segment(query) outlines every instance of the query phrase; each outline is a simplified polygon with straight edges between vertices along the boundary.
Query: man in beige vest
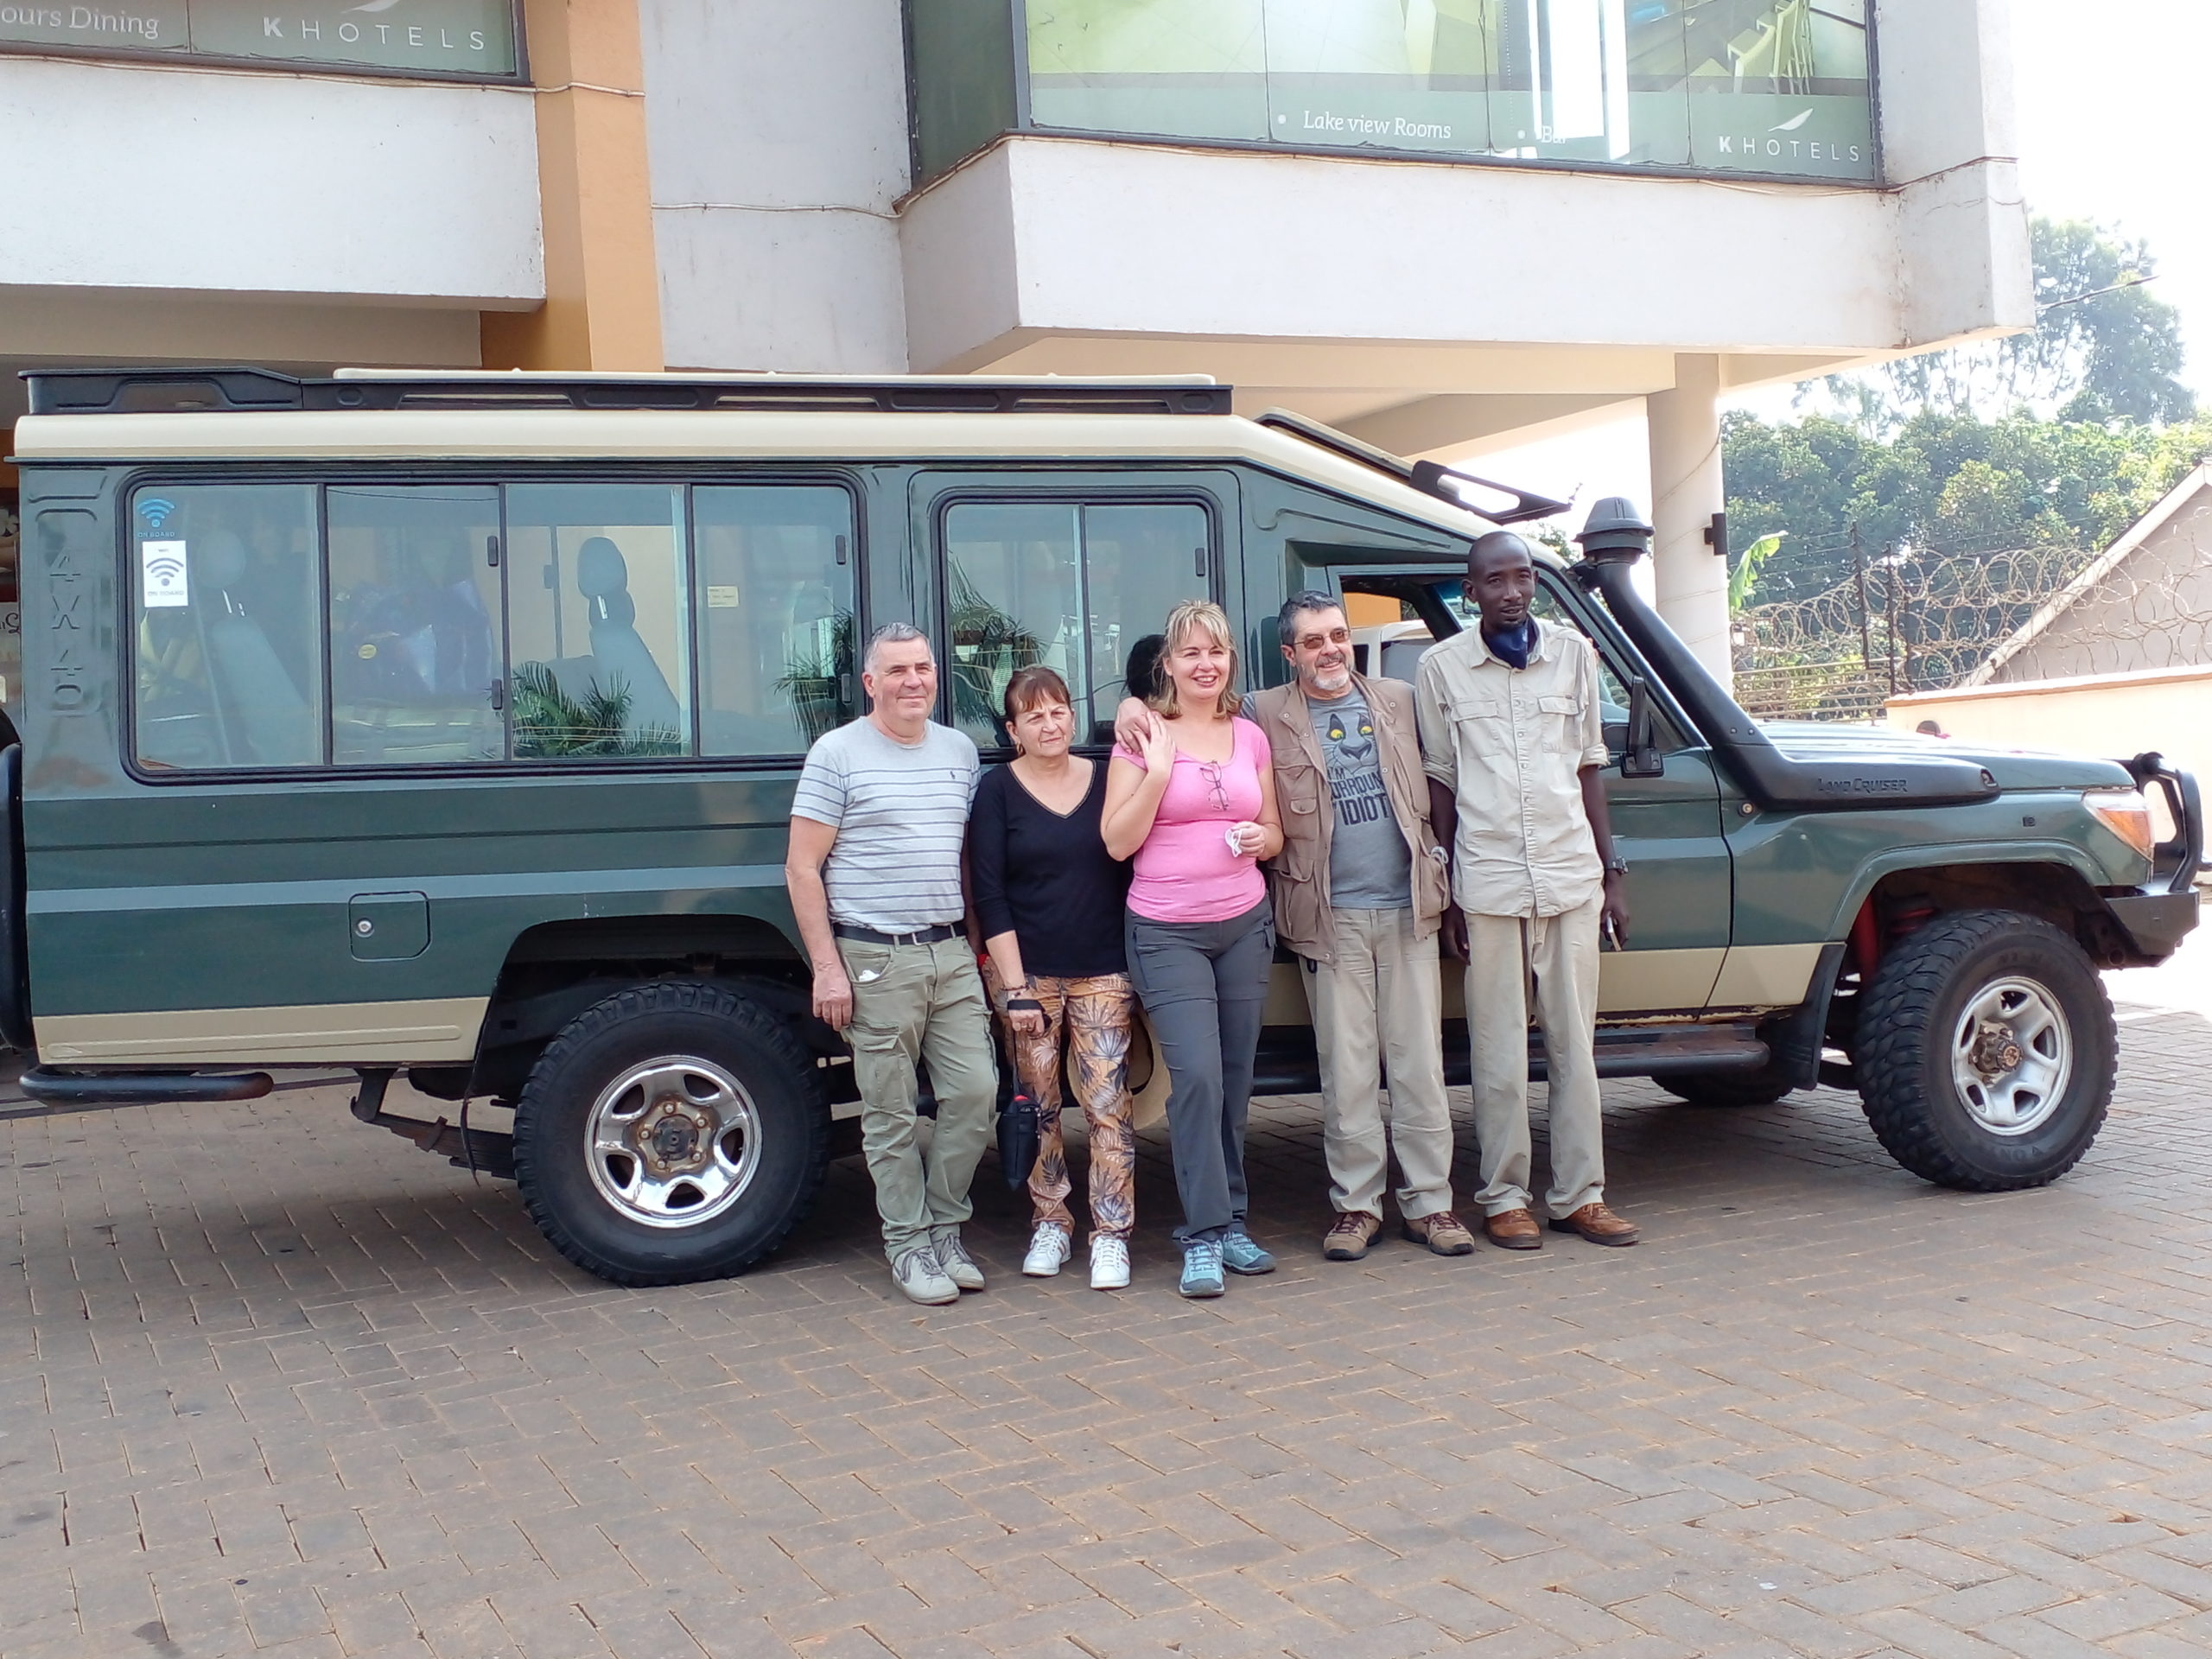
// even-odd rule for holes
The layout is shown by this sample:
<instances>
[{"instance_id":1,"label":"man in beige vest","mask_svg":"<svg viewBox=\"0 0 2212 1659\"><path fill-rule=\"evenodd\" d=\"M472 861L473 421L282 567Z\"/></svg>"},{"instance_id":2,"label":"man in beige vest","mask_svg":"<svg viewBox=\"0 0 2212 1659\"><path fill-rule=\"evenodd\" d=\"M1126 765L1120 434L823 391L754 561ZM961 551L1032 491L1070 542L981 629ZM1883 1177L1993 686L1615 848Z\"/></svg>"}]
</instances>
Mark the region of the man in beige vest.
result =
<instances>
[{"instance_id":1,"label":"man in beige vest","mask_svg":"<svg viewBox=\"0 0 2212 1659\"><path fill-rule=\"evenodd\" d=\"M1471 1254L1474 1238L1453 1213L1450 1185L1452 1135L1443 1073L1439 924L1448 901L1446 861L1434 836L1411 687L1356 672L1346 613L1332 594L1310 590L1293 595L1279 613L1279 638L1295 680L1248 697L1244 712L1269 739L1285 842L1269 873L1279 938L1301 958L1321 1065L1325 1148L1336 1217L1322 1243L1328 1260L1359 1260L1380 1230L1389 1152L1395 1148L1403 1181L1396 1194L1406 1236L1443 1255ZM1387 1064L1389 1103L1387 1133L1381 1102L1382 1065Z\"/></svg>"}]
</instances>

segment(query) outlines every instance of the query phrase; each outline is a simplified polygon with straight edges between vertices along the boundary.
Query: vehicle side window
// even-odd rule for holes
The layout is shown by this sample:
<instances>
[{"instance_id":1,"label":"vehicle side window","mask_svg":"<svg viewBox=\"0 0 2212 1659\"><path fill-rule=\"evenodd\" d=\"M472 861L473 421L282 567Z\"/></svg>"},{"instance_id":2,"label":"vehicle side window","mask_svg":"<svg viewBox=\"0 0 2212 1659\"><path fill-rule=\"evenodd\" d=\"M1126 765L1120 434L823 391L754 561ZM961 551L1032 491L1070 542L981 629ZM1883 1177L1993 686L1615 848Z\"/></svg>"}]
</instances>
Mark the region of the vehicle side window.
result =
<instances>
[{"instance_id":1,"label":"vehicle side window","mask_svg":"<svg viewBox=\"0 0 2212 1659\"><path fill-rule=\"evenodd\" d=\"M133 493L131 505L136 755L143 766L154 769L318 765L323 760L322 664L315 493L309 485L144 486Z\"/></svg>"},{"instance_id":2,"label":"vehicle side window","mask_svg":"<svg viewBox=\"0 0 2212 1659\"><path fill-rule=\"evenodd\" d=\"M1005 684L1019 668L1041 663L1058 671L1070 685L1078 714L1078 741L1108 742L1115 707L1127 692L1127 658L1141 639L1159 633L1170 608L1185 599L1207 597L1213 560L1209 514L1197 503L970 501L954 504L944 514L943 537L954 721L984 748L1006 747L1000 712Z\"/></svg>"},{"instance_id":3,"label":"vehicle side window","mask_svg":"<svg viewBox=\"0 0 2212 1659\"><path fill-rule=\"evenodd\" d=\"M1603 642L1592 639L1597 659L1601 702L1601 714L1607 744L1617 760L1625 748L1630 697L1628 690L1609 658ZM1540 580L1534 607L1535 613L1548 623L1580 632L1586 639L1592 637L1548 584ZM1655 743L1662 752L1670 752L1686 746L1663 713L1655 709L1652 728Z\"/></svg>"},{"instance_id":4,"label":"vehicle side window","mask_svg":"<svg viewBox=\"0 0 2212 1659\"><path fill-rule=\"evenodd\" d=\"M701 486L692 492L695 577L694 613L698 621L702 753L721 756L776 756L802 753L818 737L858 714L855 632L854 508L848 492L830 486Z\"/></svg>"},{"instance_id":5,"label":"vehicle side window","mask_svg":"<svg viewBox=\"0 0 2212 1659\"><path fill-rule=\"evenodd\" d=\"M507 489L507 543L512 752L515 760L591 760L683 754L690 751L687 597L679 555L682 490L664 484L518 484Z\"/></svg>"},{"instance_id":6,"label":"vehicle side window","mask_svg":"<svg viewBox=\"0 0 2212 1659\"><path fill-rule=\"evenodd\" d=\"M331 632L333 757L340 765L479 762L505 758L505 718L495 706L505 663L499 572L489 556L501 524L496 487L455 486L335 486L327 491Z\"/></svg>"}]
</instances>

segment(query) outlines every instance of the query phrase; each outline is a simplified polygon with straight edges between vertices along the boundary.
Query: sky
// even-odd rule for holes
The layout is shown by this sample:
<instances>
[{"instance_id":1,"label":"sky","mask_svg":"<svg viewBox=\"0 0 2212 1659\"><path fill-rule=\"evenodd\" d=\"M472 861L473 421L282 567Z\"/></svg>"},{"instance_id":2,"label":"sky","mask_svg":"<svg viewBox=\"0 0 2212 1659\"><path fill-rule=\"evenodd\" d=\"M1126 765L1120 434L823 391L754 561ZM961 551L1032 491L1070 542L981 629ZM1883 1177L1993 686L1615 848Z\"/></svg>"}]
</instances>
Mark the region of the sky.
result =
<instances>
[{"instance_id":1,"label":"sky","mask_svg":"<svg viewBox=\"0 0 2212 1659\"><path fill-rule=\"evenodd\" d=\"M2018 156L2023 187L2031 211L2058 219L2089 219L2126 237L2147 241L2159 271L2152 290L2180 311L2188 357L2183 376L2203 405L2212 407L2212 139L2207 133L2205 66L2212 63L2212 3L2205 0L2110 0L2091 8L2076 0L2011 0ZM1485 453L1470 469L1564 498L1579 489L1576 518L1594 496L1622 493L1648 501L1649 474L1640 415L1550 442ZM1750 395L1741 404L1771 419L1789 415L1790 394L1777 390Z\"/></svg>"}]
</instances>

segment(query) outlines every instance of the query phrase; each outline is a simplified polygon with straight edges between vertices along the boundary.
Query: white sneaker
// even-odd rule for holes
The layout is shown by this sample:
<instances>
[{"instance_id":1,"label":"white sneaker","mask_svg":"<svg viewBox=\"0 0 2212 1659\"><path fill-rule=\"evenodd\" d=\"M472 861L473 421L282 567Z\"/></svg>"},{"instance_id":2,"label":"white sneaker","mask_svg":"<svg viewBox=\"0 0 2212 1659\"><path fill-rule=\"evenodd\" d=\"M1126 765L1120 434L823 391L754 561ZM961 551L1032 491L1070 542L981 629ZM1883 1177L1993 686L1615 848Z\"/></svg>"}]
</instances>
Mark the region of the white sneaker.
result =
<instances>
[{"instance_id":1,"label":"white sneaker","mask_svg":"<svg viewBox=\"0 0 2212 1659\"><path fill-rule=\"evenodd\" d=\"M1130 1265L1128 1247L1125 1242L1116 1237L1094 1236L1090 1243L1090 1287L1096 1291L1126 1288L1130 1283Z\"/></svg>"},{"instance_id":2,"label":"white sneaker","mask_svg":"<svg viewBox=\"0 0 2212 1659\"><path fill-rule=\"evenodd\" d=\"M1031 1244L1023 1262L1021 1270L1027 1276L1045 1277L1056 1276L1071 1254L1071 1243L1069 1230L1054 1222L1039 1224L1035 1230Z\"/></svg>"},{"instance_id":3,"label":"white sneaker","mask_svg":"<svg viewBox=\"0 0 2212 1659\"><path fill-rule=\"evenodd\" d=\"M985 1288L985 1279L980 1268L965 1249L956 1229L945 1229L933 1235L933 1251L944 1275L963 1292L980 1292Z\"/></svg>"},{"instance_id":4,"label":"white sneaker","mask_svg":"<svg viewBox=\"0 0 2212 1659\"><path fill-rule=\"evenodd\" d=\"M927 1247L913 1247L902 1253L892 1266L892 1274L899 1291L913 1302L926 1306L938 1306L957 1301L961 1294L957 1286L944 1274L933 1251Z\"/></svg>"}]
</instances>

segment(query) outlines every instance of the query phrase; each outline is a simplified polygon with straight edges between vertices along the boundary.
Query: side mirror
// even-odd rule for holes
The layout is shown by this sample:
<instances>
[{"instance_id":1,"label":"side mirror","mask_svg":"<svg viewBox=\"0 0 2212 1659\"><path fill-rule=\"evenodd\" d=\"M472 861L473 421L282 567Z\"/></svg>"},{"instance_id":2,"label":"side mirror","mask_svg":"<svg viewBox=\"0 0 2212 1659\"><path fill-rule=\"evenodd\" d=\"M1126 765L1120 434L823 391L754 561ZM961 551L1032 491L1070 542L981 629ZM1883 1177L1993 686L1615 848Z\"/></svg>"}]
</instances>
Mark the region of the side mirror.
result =
<instances>
[{"instance_id":1,"label":"side mirror","mask_svg":"<svg viewBox=\"0 0 2212 1659\"><path fill-rule=\"evenodd\" d=\"M1658 751L1654 736L1654 715L1649 683L1639 675L1629 680L1630 710L1620 771L1624 778L1659 777L1665 772L1664 757Z\"/></svg>"}]
</instances>

